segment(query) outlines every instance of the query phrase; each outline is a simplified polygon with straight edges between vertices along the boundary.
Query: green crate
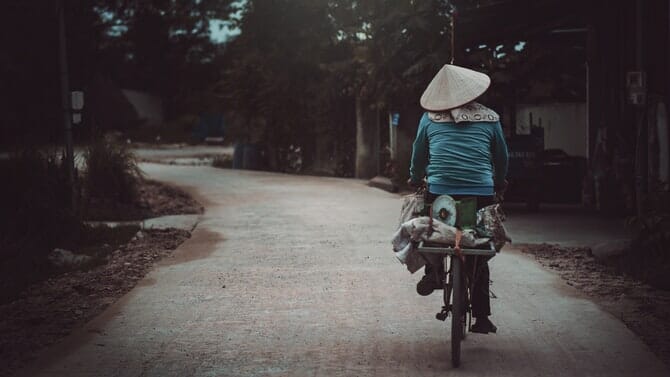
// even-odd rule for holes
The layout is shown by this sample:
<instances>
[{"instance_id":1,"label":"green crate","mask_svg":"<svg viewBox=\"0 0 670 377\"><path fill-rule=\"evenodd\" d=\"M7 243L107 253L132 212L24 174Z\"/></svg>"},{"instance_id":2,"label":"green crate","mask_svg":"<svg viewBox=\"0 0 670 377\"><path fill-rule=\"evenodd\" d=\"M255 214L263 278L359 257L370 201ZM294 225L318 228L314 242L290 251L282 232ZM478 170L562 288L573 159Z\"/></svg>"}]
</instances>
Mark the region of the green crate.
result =
<instances>
[{"instance_id":1,"label":"green crate","mask_svg":"<svg viewBox=\"0 0 670 377\"><path fill-rule=\"evenodd\" d=\"M457 214L456 221L456 227L463 229L471 229L476 226L477 216L477 202L476 198L464 198L464 199L456 201L456 210Z\"/></svg>"}]
</instances>

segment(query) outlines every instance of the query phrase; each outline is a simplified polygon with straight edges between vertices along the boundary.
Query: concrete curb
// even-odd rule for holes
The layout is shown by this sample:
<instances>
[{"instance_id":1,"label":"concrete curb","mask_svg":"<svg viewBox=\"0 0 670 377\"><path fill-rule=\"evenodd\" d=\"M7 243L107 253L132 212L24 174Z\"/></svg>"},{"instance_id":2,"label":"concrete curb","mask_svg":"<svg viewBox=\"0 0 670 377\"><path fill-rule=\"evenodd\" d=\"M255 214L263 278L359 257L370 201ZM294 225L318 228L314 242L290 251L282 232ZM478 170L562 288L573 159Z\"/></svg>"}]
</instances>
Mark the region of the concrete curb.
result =
<instances>
[{"instance_id":1,"label":"concrete curb","mask_svg":"<svg viewBox=\"0 0 670 377\"><path fill-rule=\"evenodd\" d=\"M377 176L373 178L368 182L369 186L381 189L395 194L398 190L398 188L388 177Z\"/></svg>"},{"instance_id":2,"label":"concrete curb","mask_svg":"<svg viewBox=\"0 0 670 377\"><path fill-rule=\"evenodd\" d=\"M191 232L195 229L200 221L202 216L198 214L187 214L185 215L175 215L165 216L136 221L122 221L118 222L110 221L88 221L84 224L95 227L98 226L108 226L113 228L121 226L136 226L143 230L156 229L163 229L174 228L184 230Z\"/></svg>"}]
</instances>

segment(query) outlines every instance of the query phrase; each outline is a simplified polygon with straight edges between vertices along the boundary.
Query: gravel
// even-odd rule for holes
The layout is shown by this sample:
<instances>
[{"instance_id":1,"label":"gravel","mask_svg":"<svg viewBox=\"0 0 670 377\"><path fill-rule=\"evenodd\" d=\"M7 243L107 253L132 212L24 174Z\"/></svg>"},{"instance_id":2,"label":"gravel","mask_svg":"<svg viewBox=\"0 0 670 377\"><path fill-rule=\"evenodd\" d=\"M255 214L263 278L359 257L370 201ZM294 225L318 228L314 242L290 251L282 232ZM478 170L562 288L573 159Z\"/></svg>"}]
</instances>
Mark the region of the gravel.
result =
<instances>
[{"instance_id":1,"label":"gravel","mask_svg":"<svg viewBox=\"0 0 670 377\"><path fill-rule=\"evenodd\" d=\"M599 305L621 320L647 344L657 356L667 364L670 364L670 292L654 288L633 278L618 273L615 268L600 263L592 254L590 248L567 247L561 247L549 244L538 244L534 245L524 245L522 252L533 254L542 265L556 271L568 284L584 292L594 299Z\"/></svg>"},{"instance_id":2,"label":"gravel","mask_svg":"<svg viewBox=\"0 0 670 377\"><path fill-rule=\"evenodd\" d=\"M64 337L99 314L107 307L133 288L146 274L157 261L168 255L190 236L189 232L175 229L142 231L142 237L136 237L126 245L109 254L106 263L89 270L65 273L30 287L21 294L20 298L0 307L0 376L8 376L15 370L33 359L38 351Z\"/></svg>"}]
</instances>

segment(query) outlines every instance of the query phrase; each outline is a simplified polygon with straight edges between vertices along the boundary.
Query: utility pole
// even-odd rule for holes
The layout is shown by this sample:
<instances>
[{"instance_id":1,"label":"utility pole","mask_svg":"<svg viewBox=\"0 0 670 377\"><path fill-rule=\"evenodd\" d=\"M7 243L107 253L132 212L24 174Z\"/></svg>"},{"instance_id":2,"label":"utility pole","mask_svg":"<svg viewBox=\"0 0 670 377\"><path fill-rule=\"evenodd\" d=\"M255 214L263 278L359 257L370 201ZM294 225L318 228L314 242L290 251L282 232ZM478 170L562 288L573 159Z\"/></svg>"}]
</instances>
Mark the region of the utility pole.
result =
<instances>
[{"instance_id":1,"label":"utility pole","mask_svg":"<svg viewBox=\"0 0 670 377\"><path fill-rule=\"evenodd\" d=\"M61 101L64 131L65 150L66 152L65 161L71 193L71 208L76 209L76 198L75 175L72 131L70 95L66 45L65 22L65 0L59 0L57 4L58 8L59 46L59 57L61 92Z\"/></svg>"},{"instance_id":2,"label":"utility pole","mask_svg":"<svg viewBox=\"0 0 670 377\"><path fill-rule=\"evenodd\" d=\"M645 100L635 108L636 121L637 139L635 162L635 177L636 199L637 212L638 216L644 216L647 208L648 188L648 131L644 116L646 111ZM643 45L644 41L643 30L643 0L636 0L635 5L635 68L642 76L644 73L644 54ZM643 76L639 82L645 82ZM646 86L644 90L646 94Z\"/></svg>"}]
</instances>

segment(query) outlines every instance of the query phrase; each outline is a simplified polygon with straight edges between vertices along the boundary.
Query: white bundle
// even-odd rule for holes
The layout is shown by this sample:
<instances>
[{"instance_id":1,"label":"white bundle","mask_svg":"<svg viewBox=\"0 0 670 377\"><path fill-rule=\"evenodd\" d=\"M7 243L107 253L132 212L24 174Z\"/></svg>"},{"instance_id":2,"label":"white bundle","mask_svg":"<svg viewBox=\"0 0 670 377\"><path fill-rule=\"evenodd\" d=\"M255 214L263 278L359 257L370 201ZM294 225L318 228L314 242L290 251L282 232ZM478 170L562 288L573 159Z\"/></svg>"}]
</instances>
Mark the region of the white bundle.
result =
<instances>
[{"instance_id":1,"label":"white bundle","mask_svg":"<svg viewBox=\"0 0 670 377\"><path fill-rule=\"evenodd\" d=\"M450 246L455 245L456 234L458 229L443 223L439 220L433 219L431 228L431 222L429 217L425 216L408 220L402 224L393 237L392 242L394 253L401 263L406 264L408 269L413 273L425 265L425 259L421 257L418 253L414 252L414 243L422 241L426 242L442 244ZM488 238L477 238L474 230L464 230L462 234L460 245L465 248L471 248L485 245L491 240Z\"/></svg>"}]
</instances>

